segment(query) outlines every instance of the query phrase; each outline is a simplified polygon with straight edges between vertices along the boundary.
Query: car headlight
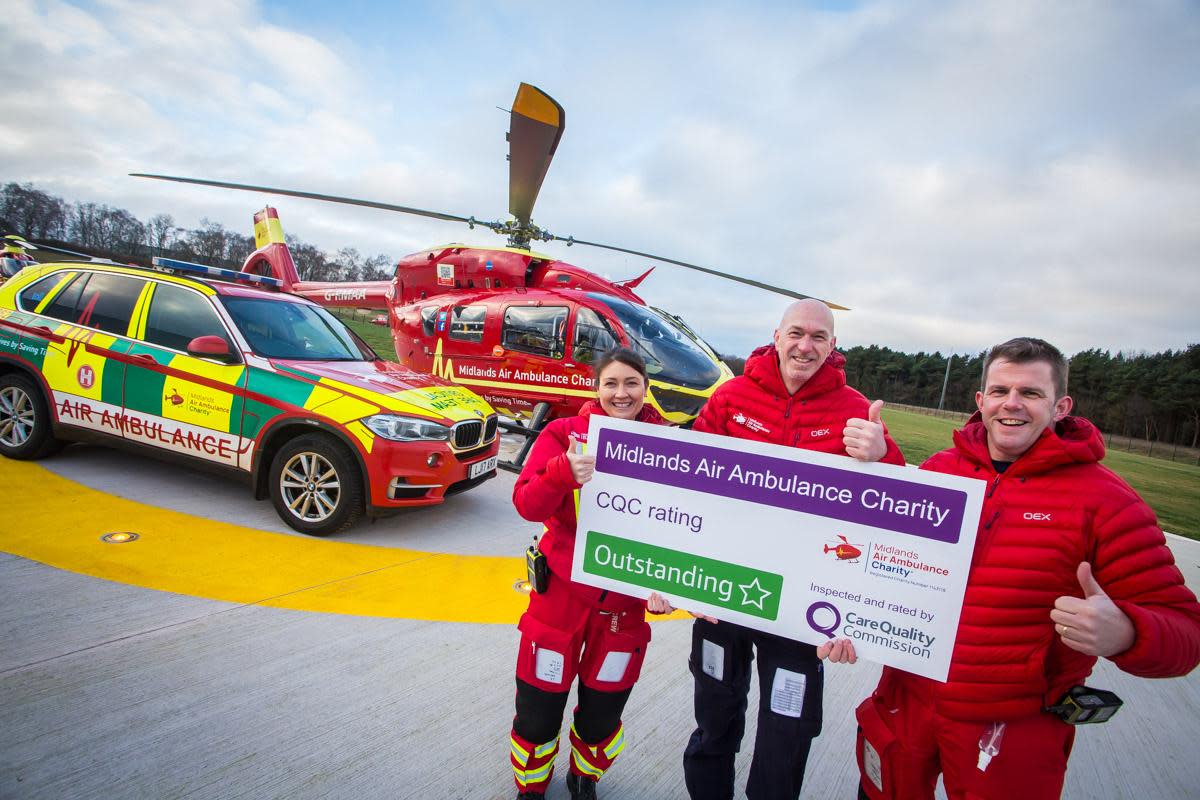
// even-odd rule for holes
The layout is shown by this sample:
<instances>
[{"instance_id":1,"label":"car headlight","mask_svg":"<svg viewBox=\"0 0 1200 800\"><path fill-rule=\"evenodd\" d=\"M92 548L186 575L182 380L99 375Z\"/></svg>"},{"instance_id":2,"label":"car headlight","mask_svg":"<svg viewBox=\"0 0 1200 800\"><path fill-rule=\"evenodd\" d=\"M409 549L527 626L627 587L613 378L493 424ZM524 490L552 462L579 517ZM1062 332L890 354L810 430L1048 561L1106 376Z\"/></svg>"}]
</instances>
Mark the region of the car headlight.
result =
<instances>
[{"instance_id":1,"label":"car headlight","mask_svg":"<svg viewBox=\"0 0 1200 800\"><path fill-rule=\"evenodd\" d=\"M364 419L363 423L375 433L389 440L402 441L448 441L451 435L451 428L428 420L391 414L378 414Z\"/></svg>"}]
</instances>

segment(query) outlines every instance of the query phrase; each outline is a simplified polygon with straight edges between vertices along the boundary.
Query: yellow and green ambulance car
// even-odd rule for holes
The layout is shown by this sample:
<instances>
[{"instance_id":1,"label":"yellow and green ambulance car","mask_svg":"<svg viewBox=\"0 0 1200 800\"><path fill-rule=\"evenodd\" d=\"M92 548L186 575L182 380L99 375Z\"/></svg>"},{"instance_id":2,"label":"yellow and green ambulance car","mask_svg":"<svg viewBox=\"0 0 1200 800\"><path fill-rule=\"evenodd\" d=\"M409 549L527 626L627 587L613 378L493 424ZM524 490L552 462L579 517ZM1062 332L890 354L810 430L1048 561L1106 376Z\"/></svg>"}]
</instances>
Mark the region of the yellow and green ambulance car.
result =
<instances>
[{"instance_id":1,"label":"yellow and green ambulance car","mask_svg":"<svg viewBox=\"0 0 1200 800\"><path fill-rule=\"evenodd\" d=\"M155 270L98 262L60 263L27 267L0 287L0 454L17 460L47 456L67 441L94 441L122 445L234 473L249 481L257 498L270 497L282 519L295 530L324 536L347 528L363 513L373 515L408 506L436 504L495 475L498 448L497 417L489 405L472 392L384 360L328 311L305 299L269 288L274 279L157 258Z\"/></svg>"}]
</instances>

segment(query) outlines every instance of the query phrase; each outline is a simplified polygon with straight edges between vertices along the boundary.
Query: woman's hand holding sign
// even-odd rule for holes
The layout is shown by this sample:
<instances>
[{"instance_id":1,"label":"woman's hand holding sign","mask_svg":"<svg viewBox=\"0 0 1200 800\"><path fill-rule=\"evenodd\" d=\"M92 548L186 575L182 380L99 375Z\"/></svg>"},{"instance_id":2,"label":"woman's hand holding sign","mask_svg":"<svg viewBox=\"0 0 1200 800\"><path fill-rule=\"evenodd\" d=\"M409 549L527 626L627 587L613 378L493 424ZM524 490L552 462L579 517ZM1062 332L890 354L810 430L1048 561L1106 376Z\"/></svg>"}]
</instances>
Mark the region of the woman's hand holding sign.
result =
<instances>
[{"instance_id":1,"label":"woman's hand holding sign","mask_svg":"<svg viewBox=\"0 0 1200 800\"><path fill-rule=\"evenodd\" d=\"M842 639L832 639L817 647L817 654L820 659L827 660L832 663L845 663L854 664L858 660L853 643L850 639Z\"/></svg>"}]
</instances>

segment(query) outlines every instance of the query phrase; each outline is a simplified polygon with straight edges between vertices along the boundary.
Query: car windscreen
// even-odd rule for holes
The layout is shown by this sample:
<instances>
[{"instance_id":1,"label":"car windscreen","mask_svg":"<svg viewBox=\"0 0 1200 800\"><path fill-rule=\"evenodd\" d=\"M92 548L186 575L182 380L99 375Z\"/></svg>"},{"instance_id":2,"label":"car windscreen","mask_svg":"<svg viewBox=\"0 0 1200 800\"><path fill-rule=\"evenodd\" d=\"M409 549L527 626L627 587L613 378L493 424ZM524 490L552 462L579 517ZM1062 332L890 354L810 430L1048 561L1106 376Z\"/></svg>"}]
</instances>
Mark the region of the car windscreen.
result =
<instances>
[{"instance_id":1,"label":"car windscreen","mask_svg":"<svg viewBox=\"0 0 1200 800\"><path fill-rule=\"evenodd\" d=\"M353 361L376 360L376 354L338 320L325 309L303 303L226 295L219 298L255 353L268 358L319 361Z\"/></svg>"},{"instance_id":2,"label":"car windscreen","mask_svg":"<svg viewBox=\"0 0 1200 800\"><path fill-rule=\"evenodd\" d=\"M637 305L612 296L589 292L590 297L603 303L611 309L630 339L632 348L645 359L649 377L660 381L692 388L708 388L720 377L720 369L710 356L689 336L671 321L664 318L645 306Z\"/></svg>"}]
</instances>

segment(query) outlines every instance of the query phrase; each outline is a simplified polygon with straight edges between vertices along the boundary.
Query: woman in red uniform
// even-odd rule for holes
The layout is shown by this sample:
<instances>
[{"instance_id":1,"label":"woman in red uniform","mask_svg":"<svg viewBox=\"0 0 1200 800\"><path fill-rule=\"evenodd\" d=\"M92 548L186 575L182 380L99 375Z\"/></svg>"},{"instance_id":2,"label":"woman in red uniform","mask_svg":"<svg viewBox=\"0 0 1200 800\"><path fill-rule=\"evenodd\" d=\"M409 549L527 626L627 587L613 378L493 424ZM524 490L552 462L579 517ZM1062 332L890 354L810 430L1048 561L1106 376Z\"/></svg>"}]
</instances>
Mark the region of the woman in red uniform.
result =
<instances>
[{"instance_id":1,"label":"woman in red uniform","mask_svg":"<svg viewBox=\"0 0 1200 800\"><path fill-rule=\"evenodd\" d=\"M546 555L551 575L545 593L531 593L529 606L519 623L521 638L516 670L516 713L511 734L511 761L520 800L541 800L550 782L559 748L559 733L570 687L578 674L578 700L569 736L571 752L567 786L573 800L595 799L595 784L624 747L621 714L639 674L651 635L645 616L647 601L574 582L571 578L579 488L593 476L595 457L584 452L590 416L595 414L665 425L665 421L654 408L644 405L647 382L644 360L631 350L620 348L605 353L596 363L597 399L584 405L578 416L553 420L540 434L514 488L514 505L523 518L546 525L539 547ZM657 594L649 600L651 612L662 613L670 608Z\"/></svg>"}]
</instances>

